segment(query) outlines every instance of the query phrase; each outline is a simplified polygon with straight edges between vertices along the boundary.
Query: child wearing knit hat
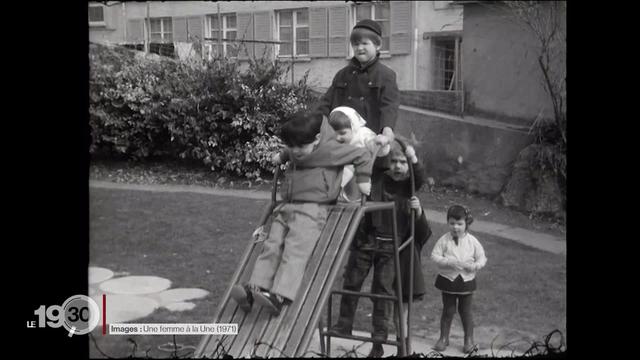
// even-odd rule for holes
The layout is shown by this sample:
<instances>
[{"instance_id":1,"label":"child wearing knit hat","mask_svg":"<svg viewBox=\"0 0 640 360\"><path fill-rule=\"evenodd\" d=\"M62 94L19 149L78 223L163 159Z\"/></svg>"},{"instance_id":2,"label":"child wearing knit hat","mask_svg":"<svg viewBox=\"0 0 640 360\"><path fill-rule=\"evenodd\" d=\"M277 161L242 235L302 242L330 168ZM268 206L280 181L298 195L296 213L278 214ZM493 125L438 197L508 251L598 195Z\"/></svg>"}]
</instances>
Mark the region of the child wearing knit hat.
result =
<instances>
[{"instance_id":1,"label":"child wearing knit hat","mask_svg":"<svg viewBox=\"0 0 640 360\"><path fill-rule=\"evenodd\" d=\"M384 135L391 142L394 137L393 129L396 123L399 106L399 92L394 71L379 61L382 42L382 26L377 22L370 19L365 19L358 22L351 31L350 42L354 55L347 65L336 74L329 88L316 106L317 110L327 117L334 108L345 106L355 109L367 122L366 126L375 133Z\"/></svg>"},{"instance_id":2,"label":"child wearing knit hat","mask_svg":"<svg viewBox=\"0 0 640 360\"><path fill-rule=\"evenodd\" d=\"M370 18L357 22L350 35L350 43L354 55L346 66L337 72L332 81L331 85L315 108L328 117L331 111L339 107L348 107L354 109L366 122L365 126L377 135L383 147L393 142L395 137L393 129L397 120L399 105L399 92L396 80L396 73L380 61L380 50L382 46L382 26ZM379 357L383 355L382 342L387 339L393 311L392 303L388 301L376 301L375 310L372 317L373 327L373 345L369 357ZM393 278L394 270L392 260L374 265L374 272L386 275L374 277L372 286L375 292L384 295L393 295ZM359 252L358 244L364 244L368 242L369 235L362 226L353 242L352 255ZM335 326L335 332L348 334L352 331L347 320L343 326ZM374 168L383 168L384 161L375 161ZM381 196L372 190L372 196ZM346 269L345 275L353 271Z\"/></svg>"}]
</instances>

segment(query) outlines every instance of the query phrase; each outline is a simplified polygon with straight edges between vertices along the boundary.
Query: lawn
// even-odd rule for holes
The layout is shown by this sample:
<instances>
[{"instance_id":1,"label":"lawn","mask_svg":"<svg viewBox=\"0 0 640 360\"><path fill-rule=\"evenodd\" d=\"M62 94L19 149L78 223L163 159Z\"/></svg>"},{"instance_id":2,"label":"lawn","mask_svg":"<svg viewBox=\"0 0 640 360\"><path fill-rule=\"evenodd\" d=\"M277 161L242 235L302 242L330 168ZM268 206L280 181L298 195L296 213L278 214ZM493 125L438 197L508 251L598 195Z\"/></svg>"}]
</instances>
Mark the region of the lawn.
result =
<instances>
[{"instance_id":1,"label":"lawn","mask_svg":"<svg viewBox=\"0 0 640 360\"><path fill-rule=\"evenodd\" d=\"M90 188L90 265L108 268L116 272L138 275L156 275L171 280L173 287L201 288L210 291L210 295L194 302L198 305L191 310L176 313L162 308L136 322L177 323L198 323L210 321L249 239L266 201L186 193L161 193ZM566 333L566 261L564 257L535 250L504 239L483 234L476 234L487 252L488 264L478 276L479 286L474 302L476 341L487 347L497 335L504 342L523 340L529 341L538 340L556 328ZM432 224L434 235L424 250L423 261L429 292L424 301L414 305L412 330L413 336L437 338L441 306L440 293L432 286L436 273L435 266L427 259L437 237L446 231L444 225ZM112 357L125 357L131 355L135 342L137 356L172 357L172 352L158 350L159 346L173 341L173 336L102 336L99 327L93 333L90 348L91 357L104 357L100 352ZM370 330L370 301L363 298L355 329ZM201 336L176 336L175 340L179 345L196 346ZM461 325L456 317L452 330L452 341L456 342L461 333ZM334 313L338 310L336 297Z\"/></svg>"},{"instance_id":2,"label":"lawn","mask_svg":"<svg viewBox=\"0 0 640 360\"><path fill-rule=\"evenodd\" d=\"M267 176L265 181L249 181L242 178L232 177L214 172L200 164L188 164L171 160L134 162L108 159L92 159L90 170L90 179L122 183L155 184L194 185L217 188L271 191L271 176ZM500 205L495 196L489 196L469 193L459 189L436 184L431 192L426 185L422 187L418 194L426 208L445 212L451 204L461 203L468 207L476 219L487 221L544 232L563 238L566 233L563 221L540 214L528 214Z\"/></svg>"}]
</instances>

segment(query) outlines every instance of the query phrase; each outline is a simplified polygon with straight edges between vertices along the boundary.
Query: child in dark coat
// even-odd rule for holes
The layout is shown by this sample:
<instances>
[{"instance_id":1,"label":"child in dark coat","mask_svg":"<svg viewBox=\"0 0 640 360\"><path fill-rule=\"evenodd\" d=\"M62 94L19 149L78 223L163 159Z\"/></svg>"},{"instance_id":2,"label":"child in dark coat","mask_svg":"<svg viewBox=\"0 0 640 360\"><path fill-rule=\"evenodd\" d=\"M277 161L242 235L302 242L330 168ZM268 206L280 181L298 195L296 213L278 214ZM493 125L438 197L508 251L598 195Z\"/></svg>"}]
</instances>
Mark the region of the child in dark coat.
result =
<instances>
[{"instance_id":1,"label":"child in dark coat","mask_svg":"<svg viewBox=\"0 0 640 360\"><path fill-rule=\"evenodd\" d=\"M431 230L419 200L416 196L411 197L411 182L408 162L413 163L415 187L417 191L424 183L424 169L418 160L413 147L408 145L405 151L396 139L391 144L391 150L385 161L387 166L380 168L374 167L372 177L372 201L395 201L397 234L402 243L408 240L410 233L411 209L415 210L416 214L414 221L415 231L415 242L413 255L408 246L400 252L400 267L402 283L405 324L408 315L409 289L413 287L413 301L421 300L425 292L425 288L420 257L421 250L431 235ZM388 295L395 295L395 271L393 259L393 220L389 211L373 213L366 221L362 231L367 234L355 238L345 271L343 285L344 290L359 291L372 265L374 266L373 293ZM390 300L374 300L373 333L374 343L369 357L379 357L383 355L382 344L374 340L386 340L393 306ZM339 333L350 333L358 301L358 297L342 296L339 320L333 330ZM414 256L414 276L413 283L409 283L410 256ZM379 249L392 252L388 253L372 252L376 242Z\"/></svg>"},{"instance_id":2,"label":"child in dark coat","mask_svg":"<svg viewBox=\"0 0 640 360\"><path fill-rule=\"evenodd\" d=\"M400 94L396 80L396 73L379 60L382 41L382 26L372 19L365 19L357 23L352 30L350 40L354 55L347 65L335 75L328 90L316 105L316 109L326 116L334 109L340 106L345 106L355 109L366 121L366 126L375 133L384 135L389 141L393 139L394 135L393 131L397 118Z\"/></svg>"}]
</instances>

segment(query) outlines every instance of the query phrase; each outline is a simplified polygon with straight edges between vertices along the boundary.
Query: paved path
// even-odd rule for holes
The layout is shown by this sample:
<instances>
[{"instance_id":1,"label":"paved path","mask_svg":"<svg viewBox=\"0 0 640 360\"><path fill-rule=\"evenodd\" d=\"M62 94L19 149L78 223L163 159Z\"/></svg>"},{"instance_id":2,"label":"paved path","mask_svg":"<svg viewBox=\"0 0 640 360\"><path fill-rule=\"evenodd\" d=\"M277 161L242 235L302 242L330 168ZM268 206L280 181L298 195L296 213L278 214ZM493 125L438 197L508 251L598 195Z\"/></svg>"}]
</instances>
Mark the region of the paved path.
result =
<instances>
[{"instance_id":1,"label":"paved path","mask_svg":"<svg viewBox=\"0 0 640 360\"><path fill-rule=\"evenodd\" d=\"M479 220L475 220L473 226L474 231L488 234L511 240L534 248L556 254L566 255L566 239L543 233L497 223ZM89 180L90 187L98 188L160 192L183 192L207 194L219 196L229 196L263 200L267 200L271 198L271 193L266 191L220 189L194 185L148 185L124 183L117 183L105 181ZM445 224L446 213L429 209L425 209L427 218L431 221L436 223Z\"/></svg>"}]
</instances>

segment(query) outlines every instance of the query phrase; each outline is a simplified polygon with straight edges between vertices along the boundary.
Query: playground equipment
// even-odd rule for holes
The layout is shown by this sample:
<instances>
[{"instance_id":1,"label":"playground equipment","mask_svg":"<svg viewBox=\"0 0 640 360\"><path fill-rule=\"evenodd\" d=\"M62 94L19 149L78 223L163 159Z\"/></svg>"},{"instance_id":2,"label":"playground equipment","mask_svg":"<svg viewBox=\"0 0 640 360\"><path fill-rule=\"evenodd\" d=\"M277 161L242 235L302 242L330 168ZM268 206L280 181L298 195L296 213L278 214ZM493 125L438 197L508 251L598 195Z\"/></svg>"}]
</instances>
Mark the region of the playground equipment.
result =
<instances>
[{"instance_id":1,"label":"playground equipment","mask_svg":"<svg viewBox=\"0 0 640 360\"><path fill-rule=\"evenodd\" d=\"M213 323L238 323L238 335L204 335L195 351L194 357L216 358L226 356L239 357L295 357L318 356L308 352L309 343L319 327L321 355L330 356L330 345L332 336L372 342L372 338L338 334L324 328L324 323L321 319L322 311L332 295L348 295L391 300L395 302L397 320L399 324L399 341L388 340L383 343L397 345L397 356L405 356L411 353L410 335L404 333L403 304L401 300L402 288L399 260L400 251L408 246L410 253L414 252L414 224L415 212L411 212L411 237L400 246L397 231L395 202L367 201L364 195L360 203L340 203L332 205L324 228L306 267L301 286L293 302L284 306L278 316L273 316L256 303L251 312L245 313L230 296L233 285L245 283L249 278L256 260L262 249L262 240L256 237L249 243L217 309ZM391 210L393 218L394 260L396 282L396 296L388 296L363 292L331 290L361 221L366 213ZM273 210L279 202L276 196L280 172L277 167L274 177L271 201L258 224L267 225ZM413 283L413 256L410 257L410 283ZM411 303L409 301L407 330L410 334ZM413 169L409 161L412 191L414 195L414 182ZM329 301L327 324L331 327L331 302ZM408 299L413 299L412 288Z\"/></svg>"}]
</instances>

